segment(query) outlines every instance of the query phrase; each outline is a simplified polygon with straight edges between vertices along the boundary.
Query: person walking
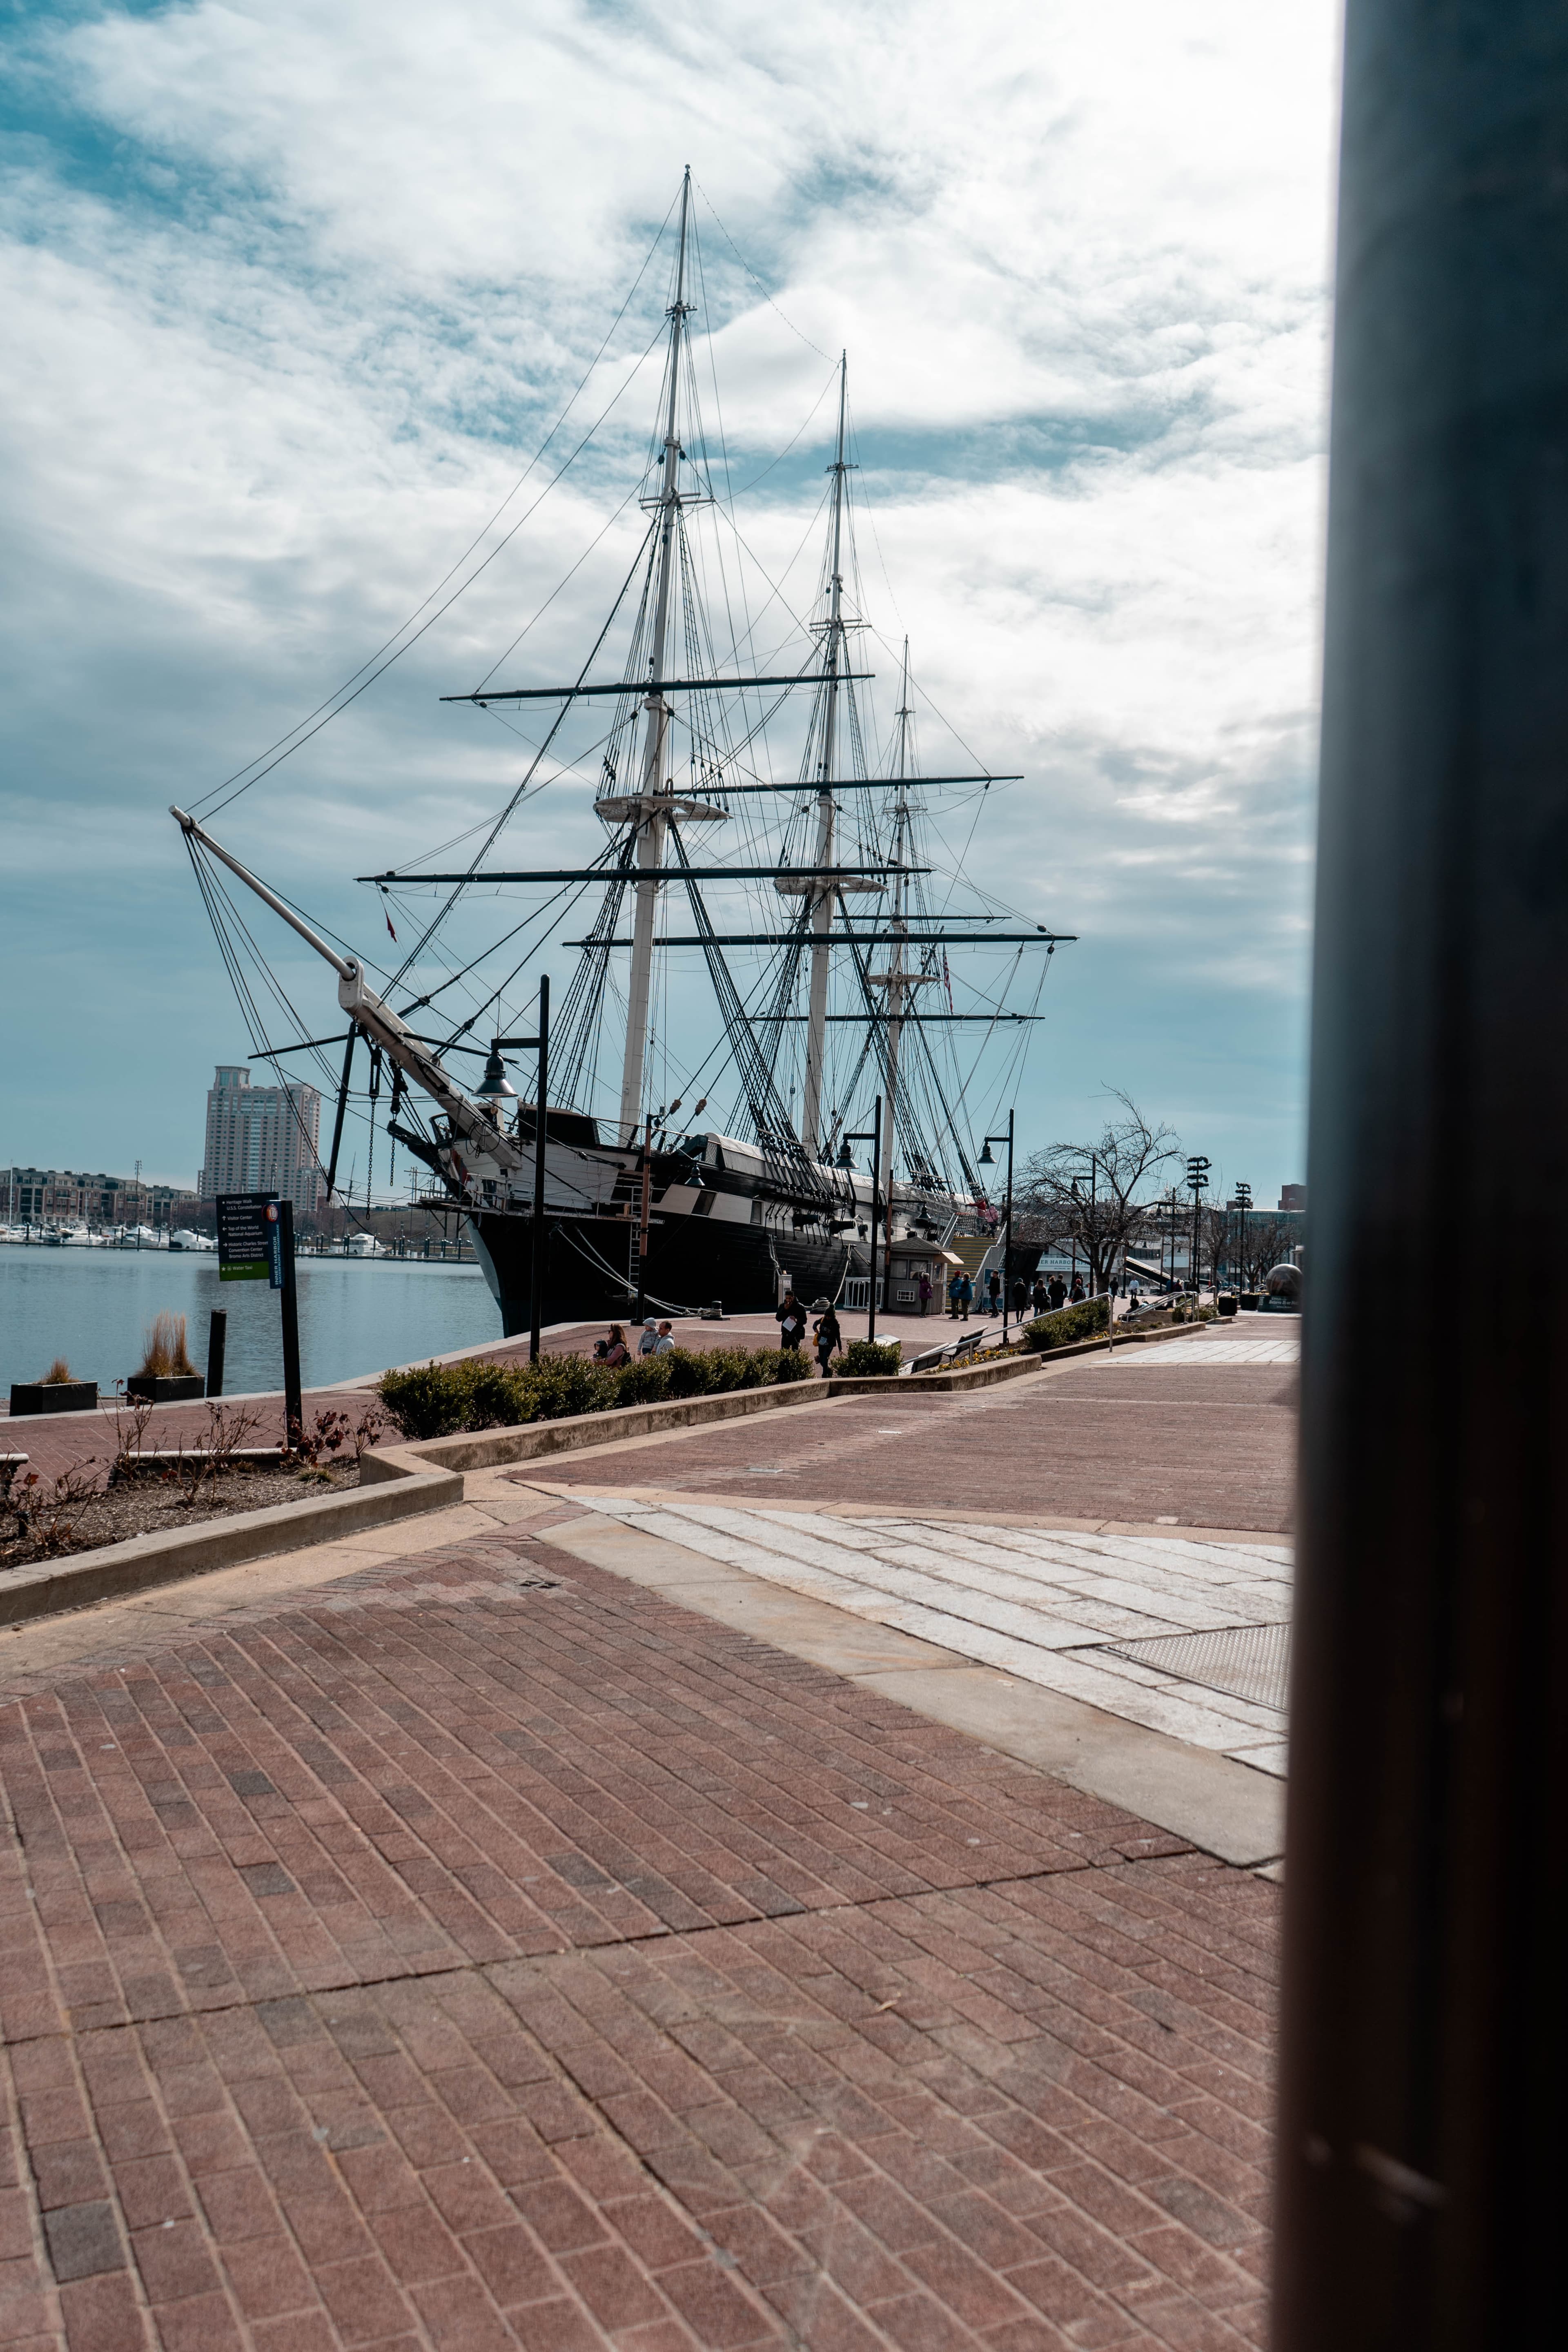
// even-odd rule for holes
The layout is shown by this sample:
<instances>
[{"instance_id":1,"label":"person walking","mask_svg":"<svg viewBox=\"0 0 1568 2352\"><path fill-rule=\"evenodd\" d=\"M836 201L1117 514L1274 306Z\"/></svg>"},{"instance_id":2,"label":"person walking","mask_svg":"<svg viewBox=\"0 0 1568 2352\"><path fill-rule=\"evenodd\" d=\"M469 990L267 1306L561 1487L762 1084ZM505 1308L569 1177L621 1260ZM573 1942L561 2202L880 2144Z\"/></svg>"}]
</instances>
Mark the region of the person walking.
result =
<instances>
[{"instance_id":1,"label":"person walking","mask_svg":"<svg viewBox=\"0 0 1568 2352\"><path fill-rule=\"evenodd\" d=\"M1022 1276L1016 1276L1012 1288L1012 1308L1016 1319L1022 1321L1025 1318L1029 1297L1028 1288Z\"/></svg>"},{"instance_id":2,"label":"person walking","mask_svg":"<svg viewBox=\"0 0 1568 2352\"><path fill-rule=\"evenodd\" d=\"M1075 1274L1072 1284L1070 1297L1073 1304L1083 1303L1085 1299L1085 1288L1083 1276Z\"/></svg>"},{"instance_id":3,"label":"person walking","mask_svg":"<svg viewBox=\"0 0 1568 2352\"><path fill-rule=\"evenodd\" d=\"M932 1288L929 1274L922 1268L920 1274L918 1282L919 1307L920 1314L923 1317L928 1314L932 1292Z\"/></svg>"},{"instance_id":4,"label":"person walking","mask_svg":"<svg viewBox=\"0 0 1568 2352\"><path fill-rule=\"evenodd\" d=\"M813 1311L817 1318L813 1328L816 1356L822 1379L829 1378L831 1355L842 1346L841 1331L833 1304L824 1296L814 1301Z\"/></svg>"},{"instance_id":5,"label":"person walking","mask_svg":"<svg viewBox=\"0 0 1568 2352\"><path fill-rule=\"evenodd\" d=\"M973 1284L967 1271L963 1271L960 1276L958 1287L960 1319L967 1322L973 1297Z\"/></svg>"},{"instance_id":6,"label":"person walking","mask_svg":"<svg viewBox=\"0 0 1568 2352\"><path fill-rule=\"evenodd\" d=\"M1034 1314L1037 1317L1044 1316L1051 1307L1050 1295L1045 1277L1037 1272L1030 1294L1030 1299Z\"/></svg>"},{"instance_id":7,"label":"person walking","mask_svg":"<svg viewBox=\"0 0 1568 2352\"><path fill-rule=\"evenodd\" d=\"M999 1271L993 1269L988 1276L988 1312L993 1318L1000 1318L1003 1278Z\"/></svg>"},{"instance_id":8,"label":"person walking","mask_svg":"<svg viewBox=\"0 0 1568 2352\"><path fill-rule=\"evenodd\" d=\"M786 1290L784 1301L774 1311L781 1331L780 1348L792 1351L797 1350L806 1328L807 1318L792 1287Z\"/></svg>"},{"instance_id":9,"label":"person walking","mask_svg":"<svg viewBox=\"0 0 1568 2352\"><path fill-rule=\"evenodd\" d=\"M956 1269L949 1280L947 1287L951 1319L957 1319L960 1312L961 1289L964 1277L962 1268Z\"/></svg>"},{"instance_id":10,"label":"person walking","mask_svg":"<svg viewBox=\"0 0 1568 2352\"><path fill-rule=\"evenodd\" d=\"M1058 1273L1051 1277L1048 1286L1050 1304L1053 1311L1059 1311L1065 1303L1068 1296L1067 1284Z\"/></svg>"}]
</instances>

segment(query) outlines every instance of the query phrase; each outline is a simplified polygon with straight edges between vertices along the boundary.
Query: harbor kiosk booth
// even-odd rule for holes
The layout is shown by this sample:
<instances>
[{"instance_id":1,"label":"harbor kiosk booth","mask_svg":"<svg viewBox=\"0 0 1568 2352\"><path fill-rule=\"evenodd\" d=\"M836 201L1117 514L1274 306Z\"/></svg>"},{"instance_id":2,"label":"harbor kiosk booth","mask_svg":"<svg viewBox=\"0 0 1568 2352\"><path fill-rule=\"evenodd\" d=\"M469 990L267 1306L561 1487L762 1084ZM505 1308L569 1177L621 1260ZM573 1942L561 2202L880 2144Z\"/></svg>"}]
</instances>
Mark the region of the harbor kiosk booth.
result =
<instances>
[{"instance_id":1,"label":"harbor kiosk booth","mask_svg":"<svg viewBox=\"0 0 1568 2352\"><path fill-rule=\"evenodd\" d=\"M942 1314L946 1307L946 1285L961 1262L956 1255L934 1242L911 1234L889 1240L878 1237L879 1307L888 1313L920 1314L920 1276L923 1270L931 1286L925 1312ZM852 1242L846 1304L863 1306L869 1272L869 1242Z\"/></svg>"}]
</instances>

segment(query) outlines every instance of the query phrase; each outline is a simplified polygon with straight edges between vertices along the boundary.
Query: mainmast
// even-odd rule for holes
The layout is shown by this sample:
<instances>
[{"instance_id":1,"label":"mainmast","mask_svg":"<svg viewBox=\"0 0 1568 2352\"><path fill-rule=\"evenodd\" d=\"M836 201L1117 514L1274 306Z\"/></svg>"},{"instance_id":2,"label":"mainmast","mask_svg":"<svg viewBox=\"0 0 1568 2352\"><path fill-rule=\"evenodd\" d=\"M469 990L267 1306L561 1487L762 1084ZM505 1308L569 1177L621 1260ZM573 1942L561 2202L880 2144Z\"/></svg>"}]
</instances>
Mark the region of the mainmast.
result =
<instances>
[{"instance_id":1,"label":"mainmast","mask_svg":"<svg viewBox=\"0 0 1568 2352\"><path fill-rule=\"evenodd\" d=\"M840 660L843 641L841 549L845 475L847 353L841 353L840 388L833 501L829 611L825 673L826 692L818 773L816 864L819 876L833 865L835 806L830 780L834 779ZM821 1108L830 958L830 935L837 893L831 882L818 890L813 904L807 1034L801 1139L808 1154L820 1159L823 1148Z\"/></svg>"},{"instance_id":2,"label":"mainmast","mask_svg":"<svg viewBox=\"0 0 1568 2352\"><path fill-rule=\"evenodd\" d=\"M655 683L646 700L645 747L635 817L637 829L637 869L618 1136L624 1145L634 1141L643 1116L642 1093L647 1035L655 922L671 792L668 753L669 707L658 683L663 680L679 509L679 467L681 453L677 430L680 343L687 310L684 289L690 179L689 165L683 177L676 295L669 308L668 392L658 530L658 572L649 677Z\"/></svg>"},{"instance_id":3,"label":"mainmast","mask_svg":"<svg viewBox=\"0 0 1568 2352\"><path fill-rule=\"evenodd\" d=\"M869 975L872 984L888 990L884 1086L885 1111L882 1132L882 1165L876 1173L885 1201L889 1238L892 1230L892 1184L899 1057L906 996L932 977L905 971L905 955L908 943L907 891L911 808L907 789L909 772L909 723L912 715L909 689L909 639L904 640L900 707L897 713L899 724L897 778L898 791L894 811L893 901L889 918L889 968L886 972Z\"/></svg>"}]
</instances>

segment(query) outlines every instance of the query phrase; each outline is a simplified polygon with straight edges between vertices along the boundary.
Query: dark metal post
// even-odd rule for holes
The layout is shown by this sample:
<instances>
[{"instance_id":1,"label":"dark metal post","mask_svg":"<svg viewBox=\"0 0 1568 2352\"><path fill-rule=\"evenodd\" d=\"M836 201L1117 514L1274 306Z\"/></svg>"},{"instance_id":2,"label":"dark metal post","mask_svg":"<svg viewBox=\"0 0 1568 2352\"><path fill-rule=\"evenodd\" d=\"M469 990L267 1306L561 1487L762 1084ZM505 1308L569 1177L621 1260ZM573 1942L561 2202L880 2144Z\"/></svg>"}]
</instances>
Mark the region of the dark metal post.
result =
<instances>
[{"instance_id":1,"label":"dark metal post","mask_svg":"<svg viewBox=\"0 0 1568 2352\"><path fill-rule=\"evenodd\" d=\"M1560 1198L1568 1141L1568 14L1556 0L1351 0L1345 27L1303 1361L1300 1574L1293 1648L1274 2352L1458 2352L1551 2342L1560 2323L1563 2121L1568 2078L1561 1924L1568 1910L1568 1519L1562 1502L1567 1278L1537 1244L1542 1206ZM1532 1280L1495 1286L1456 1333L1448 1268L1456 1229L1487 1232L1500 1258L1527 1256ZM1368 1312L1394 1264L1426 1268L1392 1322Z\"/></svg>"},{"instance_id":2,"label":"dark metal post","mask_svg":"<svg viewBox=\"0 0 1568 2352\"><path fill-rule=\"evenodd\" d=\"M209 1316L209 1333L205 1387L205 1394L207 1399L219 1399L223 1393L226 1330L226 1310L213 1308Z\"/></svg>"},{"instance_id":3,"label":"dark metal post","mask_svg":"<svg viewBox=\"0 0 1568 2352\"><path fill-rule=\"evenodd\" d=\"M336 1105L334 1121L325 1187L326 1195L330 1199L334 1190L358 1025L351 1024L345 1042L344 1058Z\"/></svg>"},{"instance_id":4,"label":"dark metal post","mask_svg":"<svg viewBox=\"0 0 1568 2352\"><path fill-rule=\"evenodd\" d=\"M538 1362L541 1349L542 1295L544 1262L545 1151L547 1137L548 1097L549 978L542 975L539 992L539 1032L538 1035L532 1235L531 1240L530 1362Z\"/></svg>"},{"instance_id":5,"label":"dark metal post","mask_svg":"<svg viewBox=\"0 0 1568 2352\"><path fill-rule=\"evenodd\" d=\"M279 1241L283 1278L280 1297L284 1381L286 1444L292 1448L302 1428L302 1401L292 1202L285 1197L279 1202Z\"/></svg>"},{"instance_id":6,"label":"dark metal post","mask_svg":"<svg viewBox=\"0 0 1568 2352\"><path fill-rule=\"evenodd\" d=\"M1095 1261L1098 1241L1097 1198L1098 1159L1096 1153L1090 1152L1090 1216L1086 1236L1086 1252L1089 1264L1089 1295L1091 1298L1097 1295L1098 1276Z\"/></svg>"},{"instance_id":7,"label":"dark metal post","mask_svg":"<svg viewBox=\"0 0 1568 2352\"><path fill-rule=\"evenodd\" d=\"M654 1121L651 1115L647 1122L644 1141L639 1150L637 1168L638 1192L635 1213L633 1244L637 1258L635 1319L640 1324L646 1317L646 1263L649 1227L651 1181L651 1145Z\"/></svg>"},{"instance_id":8,"label":"dark metal post","mask_svg":"<svg viewBox=\"0 0 1568 2352\"><path fill-rule=\"evenodd\" d=\"M876 1336L876 1303L879 1186L880 1171L880 1139L882 1099L879 1096L875 1099L872 1133L871 1194L869 1250L868 1318L868 1342L874 1342Z\"/></svg>"},{"instance_id":9,"label":"dark metal post","mask_svg":"<svg viewBox=\"0 0 1568 2352\"><path fill-rule=\"evenodd\" d=\"M1007 1135L1008 1159L1003 1265L1003 1338L1005 1345L1007 1338L1010 1300L1009 1264L1012 1243L1014 1181L1014 1156L1015 1110L1010 1108Z\"/></svg>"}]
</instances>

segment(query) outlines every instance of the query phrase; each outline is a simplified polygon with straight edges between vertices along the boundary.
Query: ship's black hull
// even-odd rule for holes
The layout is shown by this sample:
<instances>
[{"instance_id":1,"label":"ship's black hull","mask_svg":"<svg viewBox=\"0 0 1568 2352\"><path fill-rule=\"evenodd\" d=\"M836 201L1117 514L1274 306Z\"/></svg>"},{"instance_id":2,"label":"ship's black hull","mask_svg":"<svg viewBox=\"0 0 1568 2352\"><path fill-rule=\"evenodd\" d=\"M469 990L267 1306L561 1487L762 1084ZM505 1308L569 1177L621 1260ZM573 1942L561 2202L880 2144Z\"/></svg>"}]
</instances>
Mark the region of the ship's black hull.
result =
<instances>
[{"instance_id":1,"label":"ship's black hull","mask_svg":"<svg viewBox=\"0 0 1568 2352\"><path fill-rule=\"evenodd\" d=\"M643 1285L644 1313L688 1317L719 1302L727 1315L773 1312L785 1276L802 1299L837 1298L849 1264L848 1248L841 1239L782 1234L767 1224L743 1224L713 1217L679 1215L652 1224ZM566 1216L547 1219L540 1320L542 1326L572 1321L624 1319L636 1309L636 1280L631 1226L613 1219ZM504 1336L526 1335L531 1322L532 1223L529 1216L479 1211L471 1215L468 1227L500 1311Z\"/></svg>"}]
</instances>

